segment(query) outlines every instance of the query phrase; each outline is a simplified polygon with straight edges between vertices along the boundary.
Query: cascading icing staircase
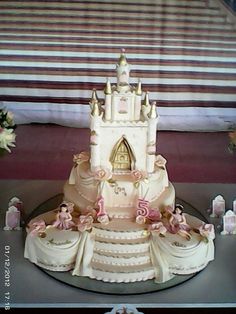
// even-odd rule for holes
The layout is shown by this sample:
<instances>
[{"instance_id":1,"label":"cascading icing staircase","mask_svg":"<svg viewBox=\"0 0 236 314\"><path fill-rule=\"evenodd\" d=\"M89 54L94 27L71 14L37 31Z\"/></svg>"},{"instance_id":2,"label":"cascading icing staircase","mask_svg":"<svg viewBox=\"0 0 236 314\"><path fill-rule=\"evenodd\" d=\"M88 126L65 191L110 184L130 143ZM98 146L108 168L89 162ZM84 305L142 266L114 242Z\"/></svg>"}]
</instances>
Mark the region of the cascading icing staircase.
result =
<instances>
[{"instance_id":1,"label":"cascading icing staircase","mask_svg":"<svg viewBox=\"0 0 236 314\"><path fill-rule=\"evenodd\" d=\"M117 220L113 220L117 226L115 230L95 227L92 232L94 233L95 241L93 255L91 262L91 266L93 270L93 276L99 280L111 282L131 282L147 280L155 277L154 267L152 265L150 253L150 233L142 228L139 228L136 223L131 223L134 229L122 230L122 221L117 223Z\"/></svg>"},{"instance_id":2,"label":"cascading icing staircase","mask_svg":"<svg viewBox=\"0 0 236 314\"><path fill-rule=\"evenodd\" d=\"M1 0L0 8L0 102L15 113L17 123L40 122L50 122L81 127L88 126L89 100L91 96L91 89L95 87L98 92L104 88L104 77L112 77L113 67L121 48L125 48L129 61L132 65L132 78L131 83L136 84L138 79L142 78L143 90L150 92L150 99L157 100L160 117L159 129L196 130L226 130L234 127L236 123L236 42L235 19L223 5L223 1L198 0L194 1L178 0L142 0L135 4L132 0L123 1L91 0L55 1L20 0L11 1Z\"/></svg>"}]
</instances>

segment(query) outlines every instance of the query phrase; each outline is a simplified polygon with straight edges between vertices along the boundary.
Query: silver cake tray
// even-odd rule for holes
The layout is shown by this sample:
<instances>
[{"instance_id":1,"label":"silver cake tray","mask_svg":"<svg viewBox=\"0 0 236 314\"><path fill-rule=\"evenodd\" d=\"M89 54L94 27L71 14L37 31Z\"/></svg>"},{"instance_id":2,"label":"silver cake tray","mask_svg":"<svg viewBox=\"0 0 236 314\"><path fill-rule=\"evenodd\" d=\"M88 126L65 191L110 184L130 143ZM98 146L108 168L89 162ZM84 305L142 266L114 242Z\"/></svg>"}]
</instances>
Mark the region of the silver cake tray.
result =
<instances>
[{"instance_id":1,"label":"silver cake tray","mask_svg":"<svg viewBox=\"0 0 236 314\"><path fill-rule=\"evenodd\" d=\"M47 270L38 266L37 267L50 276L57 280L69 285L85 290L98 293L109 294L125 295L140 294L146 293L155 292L176 286L183 283L197 275L199 273L195 273L190 275L177 275L170 280L164 283L155 283L154 279L145 281L130 283L110 283L88 278L89 277L72 276L71 271L61 272L56 272ZM63 194L59 194L44 202L35 209L27 219L28 222L33 218L39 215L54 209L62 202L63 198ZM184 201L177 198L175 202L184 206L184 212L197 217L203 221L207 222L207 220L198 210L194 208L189 204Z\"/></svg>"}]
</instances>

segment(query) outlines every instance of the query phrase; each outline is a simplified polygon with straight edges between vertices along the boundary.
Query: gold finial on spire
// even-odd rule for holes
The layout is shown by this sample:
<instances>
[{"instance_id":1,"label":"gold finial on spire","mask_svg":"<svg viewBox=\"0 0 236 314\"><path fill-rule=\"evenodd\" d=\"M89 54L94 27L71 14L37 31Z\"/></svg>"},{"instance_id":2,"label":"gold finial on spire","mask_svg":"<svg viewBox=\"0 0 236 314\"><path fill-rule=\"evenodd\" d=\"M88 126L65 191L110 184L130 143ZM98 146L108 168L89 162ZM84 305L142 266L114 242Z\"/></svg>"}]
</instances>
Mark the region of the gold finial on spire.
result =
<instances>
[{"instance_id":1,"label":"gold finial on spire","mask_svg":"<svg viewBox=\"0 0 236 314\"><path fill-rule=\"evenodd\" d=\"M100 110L98 101L96 101L98 100L94 101L91 113L92 116L99 116L100 114Z\"/></svg>"},{"instance_id":2,"label":"gold finial on spire","mask_svg":"<svg viewBox=\"0 0 236 314\"><path fill-rule=\"evenodd\" d=\"M110 95L112 93L111 84L109 79L107 79L107 81L104 91L105 94Z\"/></svg>"},{"instance_id":3,"label":"gold finial on spire","mask_svg":"<svg viewBox=\"0 0 236 314\"><path fill-rule=\"evenodd\" d=\"M137 95L141 96L142 94L141 80L139 78L138 84L136 88L136 95Z\"/></svg>"},{"instance_id":4,"label":"gold finial on spire","mask_svg":"<svg viewBox=\"0 0 236 314\"><path fill-rule=\"evenodd\" d=\"M93 110L93 106L95 102L98 102L98 99L96 89L93 89L91 98L89 102L89 103L91 110Z\"/></svg>"},{"instance_id":5,"label":"gold finial on spire","mask_svg":"<svg viewBox=\"0 0 236 314\"><path fill-rule=\"evenodd\" d=\"M157 118L156 107L156 102L154 102L156 101L152 102L150 112L148 114L148 118L153 119Z\"/></svg>"},{"instance_id":6,"label":"gold finial on spire","mask_svg":"<svg viewBox=\"0 0 236 314\"><path fill-rule=\"evenodd\" d=\"M145 95L145 97L143 103L144 106L149 107L150 106L149 97L149 92L147 91Z\"/></svg>"},{"instance_id":7,"label":"gold finial on spire","mask_svg":"<svg viewBox=\"0 0 236 314\"><path fill-rule=\"evenodd\" d=\"M96 101L98 101L98 99L96 89L93 89L91 99L90 103L91 102L92 103Z\"/></svg>"},{"instance_id":8,"label":"gold finial on spire","mask_svg":"<svg viewBox=\"0 0 236 314\"><path fill-rule=\"evenodd\" d=\"M123 66L127 65L127 62L125 54L125 49L123 49L122 48L121 53L119 60L118 65L122 66L123 64Z\"/></svg>"}]
</instances>

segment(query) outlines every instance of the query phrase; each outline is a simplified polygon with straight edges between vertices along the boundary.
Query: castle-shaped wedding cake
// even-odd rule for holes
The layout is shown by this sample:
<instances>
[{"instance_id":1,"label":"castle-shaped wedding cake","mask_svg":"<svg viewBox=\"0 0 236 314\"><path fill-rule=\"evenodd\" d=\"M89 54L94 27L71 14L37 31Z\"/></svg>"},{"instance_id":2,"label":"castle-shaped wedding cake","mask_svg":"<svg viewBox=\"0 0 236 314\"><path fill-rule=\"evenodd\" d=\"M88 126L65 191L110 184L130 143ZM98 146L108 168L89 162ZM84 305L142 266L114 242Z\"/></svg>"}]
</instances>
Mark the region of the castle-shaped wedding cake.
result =
<instances>
[{"instance_id":1,"label":"castle-shaped wedding cake","mask_svg":"<svg viewBox=\"0 0 236 314\"><path fill-rule=\"evenodd\" d=\"M166 168L166 160L160 155L156 155L156 129L158 121L155 102L150 104L148 91L143 95L141 80L134 87L129 84L130 68L123 50L116 66L117 76L117 84L112 86L108 79L104 90L105 100L100 102L94 89L90 103L91 113L90 118L90 152L82 152L74 157L74 164L68 181L64 187L64 201L57 209L43 214L31 220L28 225L25 249L25 257L39 266L54 271L72 271L72 275L83 276L110 282L132 282L153 279L159 284L170 279L176 274L191 274L203 269L214 257L214 230L213 226L183 212L182 205L175 205L175 191L168 179Z\"/></svg>"}]
</instances>

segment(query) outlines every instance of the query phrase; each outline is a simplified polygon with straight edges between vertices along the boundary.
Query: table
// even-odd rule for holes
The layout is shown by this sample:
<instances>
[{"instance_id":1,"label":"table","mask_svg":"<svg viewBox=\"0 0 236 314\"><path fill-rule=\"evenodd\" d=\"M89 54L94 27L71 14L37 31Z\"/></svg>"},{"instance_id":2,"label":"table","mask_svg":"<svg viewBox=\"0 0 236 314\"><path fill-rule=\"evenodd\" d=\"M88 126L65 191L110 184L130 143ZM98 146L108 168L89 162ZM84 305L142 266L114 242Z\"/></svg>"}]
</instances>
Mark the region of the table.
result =
<instances>
[{"instance_id":1,"label":"table","mask_svg":"<svg viewBox=\"0 0 236 314\"><path fill-rule=\"evenodd\" d=\"M190 280L171 288L153 293L138 295L110 295L86 291L62 283L52 278L23 257L24 238L22 231L3 231L5 211L9 197L18 196L24 203L28 213L48 198L62 192L64 181L12 180L0 180L0 233L1 251L0 263L3 270L5 258L4 251L6 246L10 246L10 288L4 287L4 275L2 271L0 276L1 306L4 306L4 293L9 291L11 298L11 308L18 308L22 307L27 308L69 307L82 308L107 308L108 312L115 304L130 304L140 309L147 308L206 307L213 307L236 308L236 280L235 276L236 246L236 236L222 236L217 232L215 241L216 253L215 260L209 264L207 268L202 271ZM177 196L198 209L204 216L209 218L207 211L212 199L218 194L222 194L226 199L226 205L229 210L233 200L236 196L236 184L214 184L174 183Z\"/></svg>"}]
</instances>

